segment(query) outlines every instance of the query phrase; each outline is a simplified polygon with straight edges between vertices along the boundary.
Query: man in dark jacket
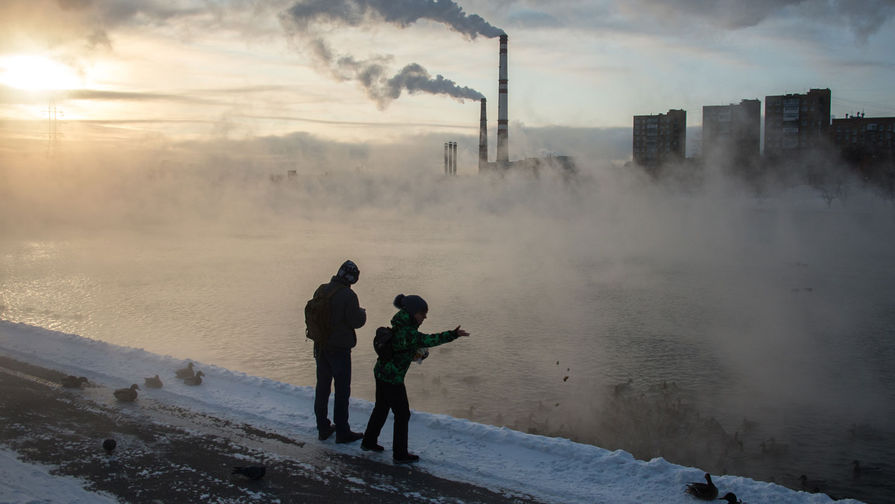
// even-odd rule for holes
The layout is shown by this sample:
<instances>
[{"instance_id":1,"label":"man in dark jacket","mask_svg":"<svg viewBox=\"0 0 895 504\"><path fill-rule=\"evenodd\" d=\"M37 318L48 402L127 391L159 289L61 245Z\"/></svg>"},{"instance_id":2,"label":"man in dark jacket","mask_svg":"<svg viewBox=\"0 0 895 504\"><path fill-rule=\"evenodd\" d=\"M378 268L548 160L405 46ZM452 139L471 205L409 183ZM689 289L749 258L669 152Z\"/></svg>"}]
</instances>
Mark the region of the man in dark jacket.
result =
<instances>
[{"instance_id":1,"label":"man in dark jacket","mask_svg":"<svg viewBox=\"0 0 895 504\"><path fill-rule=\"evenodd\" d=\"M361 328L366 323L366 311L359 306L358 296L349 287L359 279L359 270L353 261L347 260L342 264L337 273L328 284L324 284L321 288L334 291L331 298L331 331L324 345L314 344L314 353L317 369L317 379L314 408L317 422L319 440L327 440L335 431L337 443L350 443L362 438L363 434L351 431L348 423L351 374L351 349L355 346L357 341L355 329ZM334 425L328 420L328 404L333 380L335 384L335 395L333 413Z\"/></svg>"}]
</instances>

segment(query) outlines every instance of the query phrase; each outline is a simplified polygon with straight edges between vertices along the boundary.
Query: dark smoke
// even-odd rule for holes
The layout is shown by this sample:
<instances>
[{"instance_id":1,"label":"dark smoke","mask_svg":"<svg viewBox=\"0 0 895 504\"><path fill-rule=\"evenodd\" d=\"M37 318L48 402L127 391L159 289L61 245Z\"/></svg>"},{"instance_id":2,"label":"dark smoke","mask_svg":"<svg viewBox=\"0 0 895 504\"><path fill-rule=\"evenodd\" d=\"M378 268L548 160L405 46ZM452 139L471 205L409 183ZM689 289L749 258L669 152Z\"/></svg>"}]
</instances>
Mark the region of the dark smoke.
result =
<instances>
[{"instance_id":1,"label":"dark smoke","mask_svg":"<svg viewBox=\"0 0 895 504\"><path fill-rule=\"evenodd\" d=\"M477 100L483 98L482 94L468 87L461 87L452 81L443 77L442 75L438 75L433 79L423 66L413 63L406 66L387 82L387 91L390 98L395 99L399 97L404 88L410 93L419 92L425 92L435 94L446 94L455 98Z\"/></svg>"},{"instance_id":2,"label":"dark smoke","mask_svg":"<svg viewBox=\"0 0 895 504\"><path fill-rule=\"evenodd\" d=\"M455 82L440 75L433 77L424 67L415 63L408 64L400 72L389 78L384 64L390 58L382 57L365 60L359 60L350 55L335 58L323 39L317 39L311 44L317 57L330 68L335 77L341 80L351 80L359 82L365 89L369 97L375 101L380 108L384 108L393 100L399 98L404 90L413 93L421 92L446 95L461 100L477 100L483 97L481 93L471 88L458 86Z\"/></svg>"},{"instance_id":3,"label":"dark smoke","mask_svg":"<svg viewBox=\"0 0 895 504\"><path fill-rule=\"evenodd\" d=\"M315 23L332 22L353 26L358 26L366 22L383 21L405 27L420 19L434 20L448 25L454 30L473 38L480 34L491 38L504 32L492 26L476 15L468 15L453 1L412 0L399 2L380 0L305 0L296 3L281 15L281 23L290 35L302 41L320 65L338 79L359 82L380 108L384 108L393 100L399 98L403 91L446 95L461 100L479 100L485 95L467 86L460 86L455 82L440 75L434 77L423 67L416 63L406 64L401 71L389 78L385 64L392 60L392 56L377 56L364 60L358 59L349 54L337 55L315 28Z\"/></svg>"},{"instance_id":4,"label":"dark smoke","mask_svg":"<svg viewBox=\"0 0 895 504\"><path fill-rule=\"evenodd\" d=\"M354 26L358 26L377 17L389 23L404 27L408 26L421 19L426 19L446 24L452 29L471 38L481 35L492 38L502 35L504 31L493 26L476 14L467 15L459 5L450 0L405 0L401 1L389 0L300 0L286 11L286 15L300 28L306 27L310 24L319 21L329 21Z\"/></svg>"}]
</instances>

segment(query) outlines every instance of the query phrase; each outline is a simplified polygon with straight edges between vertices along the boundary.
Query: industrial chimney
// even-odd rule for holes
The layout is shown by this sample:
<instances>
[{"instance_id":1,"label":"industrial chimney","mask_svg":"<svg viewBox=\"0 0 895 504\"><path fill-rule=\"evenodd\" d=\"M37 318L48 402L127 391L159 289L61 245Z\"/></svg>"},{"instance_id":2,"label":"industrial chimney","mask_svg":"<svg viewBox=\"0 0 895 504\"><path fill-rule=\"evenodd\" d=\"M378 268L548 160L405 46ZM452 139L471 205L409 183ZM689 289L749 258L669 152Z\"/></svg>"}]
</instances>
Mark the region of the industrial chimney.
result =
<instances>
[{"instance_id":1,"label":"industrial chimney","mask_svg":"<svg viewBox=\"0 0 895 504\"><path fill-rule=\"evenodd\" d=\"M479 157L479 170L480 172L486 169L488 161L488 148L487 125L486 100L485 98L481 98L480 126Z\"/></svg>"},{"instance_id":2,"label":"industrial chimney","mask_svg":"<svg viewBox=\"0 0 895 504\"><path fill-rule=\"evenodd\" d=\"M456 175L457 167L457 142L446 142L444 145L444 173L447 175Z\"/></svg>"},{"instance_id":3,"label":"industrial chimney","mask_svg":"<svg viewBox=\"0 0 895 504\"><path fill-rule=\"evenodd\" d=\"M449 142L444 143L444 171L445 175L449 174L450 162L450 149Z\"/></svg>"},{"instance_id":4,"label":"industrial chimney","mask_svg":"<svg viewBox=\"0 0 895 504\"><path fill-rule=\"evenodd\" d=\"M508 77L507 70L507 50L508 36L504 33L500 38L499 65L499 92L498 115L497 150L496 160L498 164L505 164L509 162L508 155L508 116L507 109L508 105L507 98Z\"/></svg>"}]
</instances>

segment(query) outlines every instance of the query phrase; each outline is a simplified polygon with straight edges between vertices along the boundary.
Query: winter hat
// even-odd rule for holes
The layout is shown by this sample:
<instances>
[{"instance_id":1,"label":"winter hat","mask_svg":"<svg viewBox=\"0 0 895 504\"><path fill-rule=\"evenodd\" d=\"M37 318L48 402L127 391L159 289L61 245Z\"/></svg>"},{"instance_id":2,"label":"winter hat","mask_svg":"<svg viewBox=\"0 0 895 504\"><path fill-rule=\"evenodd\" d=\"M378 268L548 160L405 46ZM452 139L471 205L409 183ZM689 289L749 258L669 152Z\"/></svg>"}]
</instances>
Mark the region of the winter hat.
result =
<instances>
[{"instance_id":1,"label":"winter hat","mask_svg":"<svg viewBox=\"0 0 895 504\"><path fill-rule=\"evenodd\" d=\"M428 306L425 300L419 296L415 295L409 295L399 294L394 301L394 306L400 309L403 309L411 315L421 312L428 312Z\"/></svg>"},{"instance_id":2,"label":"winter hat","mask_svg":"<svg viewBox=\"0 0 895 504\"><path fill-rule=\"evenodd\" d=\"M353 284L357 282L359 277L359 270L355 263L350 260L346 260L341 266L337 272L336 277L343 280L349 285Z\"/></svg>"}]
</instances>

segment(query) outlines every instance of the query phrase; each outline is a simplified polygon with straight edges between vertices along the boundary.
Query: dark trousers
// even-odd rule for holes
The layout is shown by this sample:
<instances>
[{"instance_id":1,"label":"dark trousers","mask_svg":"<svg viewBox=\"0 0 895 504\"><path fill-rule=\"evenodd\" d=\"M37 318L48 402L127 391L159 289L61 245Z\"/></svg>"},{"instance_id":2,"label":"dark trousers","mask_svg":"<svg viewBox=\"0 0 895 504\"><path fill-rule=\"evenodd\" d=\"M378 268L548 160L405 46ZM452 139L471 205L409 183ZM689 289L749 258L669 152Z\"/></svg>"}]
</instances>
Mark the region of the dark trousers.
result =
<instances>
[{"instance_id":1,"label":"dark trousers","mask_svg":"<svg viewBox=\"0 0 895 504\"><path fill-rule=\"evenodd\" d=\"M317 378L314 407L318 430L328 427L328 406L332 383L335 382L335 393L333 413L333 417L337 435L346 434L350 431L348 417L351 375L351 356L350 349L321 349L315 348L315 354Z\"/></svg>"},{"instance_id":2,"label":"dark trousers","mask_svg":"<svg viewBox=\"0 0 895 504\"><path fill-rule=\"evenodd\" d=\"M380 433L387 419L390 409L394 414L393 447L393 456L403 456L408 454L408 427L411 414L406 389L404 384L392 384L376 379L375 404L364 435L364 443L368 445L376 444Z\"/></svg>"}]
</instances>

